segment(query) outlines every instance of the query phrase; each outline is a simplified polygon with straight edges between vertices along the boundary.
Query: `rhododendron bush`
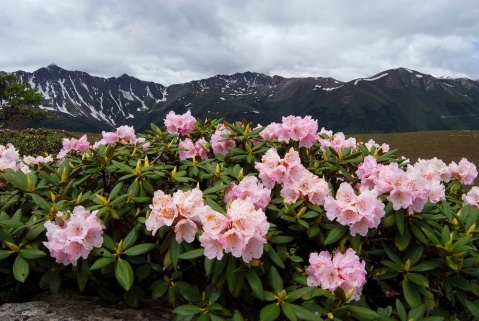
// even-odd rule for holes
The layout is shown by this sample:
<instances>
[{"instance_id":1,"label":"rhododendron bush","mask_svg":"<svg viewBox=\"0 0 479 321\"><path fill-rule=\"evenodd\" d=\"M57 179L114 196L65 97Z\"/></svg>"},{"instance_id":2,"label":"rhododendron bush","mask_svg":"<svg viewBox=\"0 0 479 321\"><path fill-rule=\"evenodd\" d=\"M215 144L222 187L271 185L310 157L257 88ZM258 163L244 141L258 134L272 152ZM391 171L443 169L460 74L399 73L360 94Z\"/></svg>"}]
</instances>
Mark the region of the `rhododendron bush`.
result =
<instances>
[{"instance_id":1,"label":"rhododendron bush","mask_svg":"<svg viewBox=\"0 0 479 321\"><path fill-rule=\"evenodd\" d=\"M113 132L103 132L101 141L91 142L85 137L64 140L62 149L56 155L21 156L13 145L0 146L0 272L2 276L2 294L13 300L29 289L59 291L63 287L98 296L108 302L123 300L131 306L141 308L142 299L149 298L171 307L179 320L430 320L479 320L479 255L478 250L479 188L470 186L477 175L476 166L465 159L447 164L438 159L422 160L412 164L386 145L358 141L318 127L317 121L309 117L284 116L282 123L256 127L247 121L228 123L221 120L196 120L189 111L181 116L170 111L162 128L152 125L149 132L139 136L131 127L122 126Z\"/></svg>"}]
</instances>

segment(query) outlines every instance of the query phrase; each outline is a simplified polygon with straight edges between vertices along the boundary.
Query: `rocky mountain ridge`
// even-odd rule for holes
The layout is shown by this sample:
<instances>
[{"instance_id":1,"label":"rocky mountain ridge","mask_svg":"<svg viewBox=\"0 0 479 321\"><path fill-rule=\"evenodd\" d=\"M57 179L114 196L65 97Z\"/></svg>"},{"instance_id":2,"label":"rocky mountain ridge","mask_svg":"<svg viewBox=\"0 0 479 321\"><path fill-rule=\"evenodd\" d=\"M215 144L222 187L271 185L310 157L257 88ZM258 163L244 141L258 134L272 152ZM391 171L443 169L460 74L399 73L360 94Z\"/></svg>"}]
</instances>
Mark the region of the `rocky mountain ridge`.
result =
<instances>
[{"instance_id":1,"label":"rocky mountain ridge","mask_svg":"<svg viewBox=\"0 0 479 321\"><path fill-rule=\"evenodd\" d=\"M479 81L462 78L438 78L405 68L390 69L368 78L361 78L345 82L330 78L315 77L299 78L286 78L279 76L268 76L260 73L248 72L217 76L181 84L175 84L167 87L153 82L148 82L126 75L108 78L96 77L80 71L68 71L53 64L32 72L16 71L19 80L37 88L45 97L42 107L58 117L44 126L87 132L107 131L122 125L131 125L140 131L148 128L151 122L161 125L166 114L171 110L181 114L190 108L193 115L202 119L223 118L229 121L246 119L255 123L266 124L275 121L281 121L281 117L292 114L301 116L310 115L318 121L320 127L347 133L403 132L410 131L460 129L479 129Z\"/></svg>"}]
</instances>

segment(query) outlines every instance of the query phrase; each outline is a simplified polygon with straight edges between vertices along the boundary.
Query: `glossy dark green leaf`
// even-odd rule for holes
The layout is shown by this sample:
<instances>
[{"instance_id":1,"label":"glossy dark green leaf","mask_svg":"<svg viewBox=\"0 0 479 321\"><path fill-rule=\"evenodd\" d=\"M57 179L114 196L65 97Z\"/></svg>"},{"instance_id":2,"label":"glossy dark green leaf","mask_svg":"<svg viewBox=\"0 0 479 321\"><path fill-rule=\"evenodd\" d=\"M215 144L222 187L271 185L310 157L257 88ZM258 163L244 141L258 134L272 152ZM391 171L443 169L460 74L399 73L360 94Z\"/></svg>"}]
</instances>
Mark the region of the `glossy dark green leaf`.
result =
<instances>
[{"instance_id":1,"label":"glossy dark green leaf","mask_svg":"<svg viewBox=\"0 0 479 321\"><path fill-rule=\"evenodd\" d=\"M282 279L277 270L274 266L271 266L269 272L269 280L274 292L278 293L282 291L283 289L283 283Z\"/></svg>"},{"instance_id":2,"label":"glossy dark green leaf","mask_svg":"<svg viewBox=\"0 0 479 321\"><path fill-rule=\"evenodd\" d=\"M327 234L326 238L324 242L324 245L328 245L338 241L342 237L345 235L348 230L348 228L349 227L338 224L336 224Z\"/></svg>"},{"instance_id":3,"label":"glossy dark green leaf","mask_svg":"<svg viewBox=\"0 0 479 321\"><path fill-rule=\"evenodd\" d=\"M197 248L199 249L194 249L183 253L178 256L179 259L188 260L194 259L199 257L203 257L204 255L204 248Z\"/></svg>"},{"instance_id":4,"label":"glossy dark green leaf","mask_svg":"<svg viewBox=\"0 0 479 321\"><path fill-rule=\"evenodd\" d=\"M15 279L20 282L24 283L29 274L30 269L27 260L20 255L18 255L15 260L13 266L13 274Z\"/></svg>"},{"instance_id":5,"label":"glossy dark green leaf","mask_svg":"<svg viewBox=\"0 0 479 321\"><path fill-rule=\"evenodd\" d=\"M151 250L155 247L155 244L153 243L141 243L143 244L138 244L131 247L124 251L125 255L130 256L134 256L143 254Z\"/></svg>"},{"instance_id":6,"label":"glossy dark green leaf","mask_svg":"<svg viewBox=\"0 0 479 321\"><path fill-rule=\"evenodd\" d=\"M278 303L275 303L264 306L261 310L260 313L260 321L273 321L277 319L279 317L280 313L280 308Z\"/></svg>"},{"instance_id":7,"label":"glossy dark green leaf","mask_svg":"<svg viewBox=\"0 0 479 321\"><path fill-rule=\"evenodd\" d=\"M246 273L246 277L249 285L253 293L256 297L262 301L264 300L263 287L263 285L261 279L258 275L253 269L249 269Z\"/></svg>"},{"instance_id":8,"label":"glossy dark green leaf","mask_svg":"<svg viewBox=\"0 0 479 321\"><path fill-rule=\"evenodd\" d=\"M115 267L115 277L119 284L127 291L132 287L134 280L134 274L133 270L131 266L127 261L122 259L118 259L118 260Z\"/></svg>"}]
</instances>

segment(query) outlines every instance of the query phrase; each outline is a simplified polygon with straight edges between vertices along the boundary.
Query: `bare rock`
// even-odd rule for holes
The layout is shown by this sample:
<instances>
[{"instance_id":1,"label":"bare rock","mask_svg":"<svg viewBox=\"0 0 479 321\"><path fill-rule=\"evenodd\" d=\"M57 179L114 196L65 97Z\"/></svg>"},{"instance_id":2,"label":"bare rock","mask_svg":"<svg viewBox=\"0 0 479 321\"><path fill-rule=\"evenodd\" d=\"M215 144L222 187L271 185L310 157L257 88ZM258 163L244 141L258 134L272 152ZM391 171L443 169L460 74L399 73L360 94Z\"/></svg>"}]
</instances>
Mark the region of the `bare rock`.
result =
<instances>
[{"instance_id":1,"label":"bare rock","mask_svg":"<svg viewBox=\"0 0 479 321\"><path fill-rule=\"evenodd\" d=\"M34 301L23 303L6 303L0 306L0 320L5 321L77 321L85 320L92 321L166 321L174 320L174 315L171 311L171 308L158 301L145 300L139 309L133 309L128 307L123 303L112 305L103 304L97 297L89 297L77 295L68 295L60 294L58 295L50 295L38 301Z\"/></svg>"}]
</instances>

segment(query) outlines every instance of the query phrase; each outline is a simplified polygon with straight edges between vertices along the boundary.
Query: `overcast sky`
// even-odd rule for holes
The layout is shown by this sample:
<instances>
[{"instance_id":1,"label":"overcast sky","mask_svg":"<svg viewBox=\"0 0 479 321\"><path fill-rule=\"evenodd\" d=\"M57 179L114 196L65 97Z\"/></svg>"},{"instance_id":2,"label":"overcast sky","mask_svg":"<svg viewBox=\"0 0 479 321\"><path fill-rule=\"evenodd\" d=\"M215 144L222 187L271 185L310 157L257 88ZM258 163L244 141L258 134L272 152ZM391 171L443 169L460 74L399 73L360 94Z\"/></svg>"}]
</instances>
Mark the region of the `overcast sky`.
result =
<instances>
[{"instance_id":1,"label":"overcast sky","mask_svg":"<svg viewBox=\"0 0 479 321\"><path fill-rule=\"evenodd\" d=\"M168 0L116 0L112 1L92 0L0 0L0 70L11 71L23 70L30 72L53 63L65 69L84 71L96 76L117 77L125 73L138 78L168 85L225 74L248 71L287 77L332 77L344 81L371 76L390 68L405 67L436 76L466 77L479 80L479 0L448 1L444 0L376 0L325 1L319 0L257 0Z\"/></svg>"}]
</instances>

